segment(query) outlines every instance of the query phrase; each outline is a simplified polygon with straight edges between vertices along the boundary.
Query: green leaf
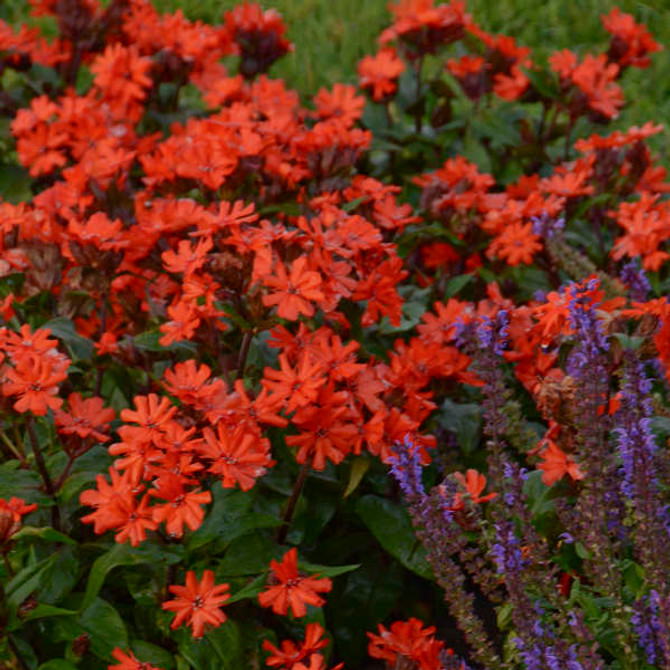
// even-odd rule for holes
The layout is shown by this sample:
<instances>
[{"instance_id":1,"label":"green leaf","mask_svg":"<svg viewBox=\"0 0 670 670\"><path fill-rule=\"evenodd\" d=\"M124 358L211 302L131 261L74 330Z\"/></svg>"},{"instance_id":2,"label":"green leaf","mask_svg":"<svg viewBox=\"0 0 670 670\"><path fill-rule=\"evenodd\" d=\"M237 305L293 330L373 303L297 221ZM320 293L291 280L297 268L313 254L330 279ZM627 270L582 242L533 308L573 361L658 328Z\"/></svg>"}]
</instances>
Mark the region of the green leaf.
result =
<instances>
[{"instance_id":1,"label":"green leaf","mask_svg":"<svg viewBox=\"0 0 670 670\"><path fill-rule=\"evenodd\" d=\"M203 526L187 540L187 546L190 551L201 548L208 543L215 540L225 547L242 535L254 529L271 528L281 525L281 520L269 514L250 511L255 499L255 493L229 489L224 489L220 486L215 486L213 490L213 504Z\"/></svg>"},{"instance_id":2,"label":"green leaf","mask_svg":"<svg viewBox=\"0 0 670 670\"><path fill-rule=\"evenodd\" d=\"M175 351L182 351L195 354L196 348L194 343L187 341L183 341L175 342L165 347L158 342L162 338L164 334L158 330L152 330L140 334L131 338L133 345L138 349L152 352Z\"/></svg>"},{"instance_id":3,"label":"green leaf","mask_svg":"<svg viewBox=\"0 0 670 670\"><path fill-rule=\"evenodd\" d=\"M482 110L479 115L473 119L471 127L477 137L489 139L494 147L517 146L521 141L521 137L516 127L514 118L506 119L500 114L500 109L494 110Z\"/></svg>"},{"instance_id":4,"label":"green leaf","mask_svg":"<svg viewBox=\"0 0 670 670\"><path fill-rule=\"evenodd\" d=\"M383 334L392 334L404 332L413 329L421 320L421 318L426 311L426 306L421 302L413 302L404 302L401 309L401 318L399 326L394 326L390 321L388 317L383 317L378 331Z\"/></svg>"},{"instance_id":5,"label":"green leaf","mask_svg":"<svg viewBox=\"0 0 670 670\"><path fill-rule=\"evenodd\" d=\"M51 568L58 558L58 554L53 554L42 560L24 568L13 577L6 586L5 590L9 602L12 606L17 607L43 584L43 577Z\"/></svg>"},{"instance_id":6,"label":"green leaf","mask_svg":"<svg viewBox=\"0 0 670 670\"><path fill-rule=\"evenodd\" d=\"M622 572L625 584L628 589L636 600L643 595L645 584L645 572L643 567L637 563L628 559L624 559L622 562Z\"/></svg>"},{"instance_id":7,"label":"green leaf","mask_svg":"<svg viewBox=\"0 0 670 670\"><path fill-rule=\"evenodd\" d=\"M242 641L238 626L235 622L228 620L216 629L206 632L202 639L193 639L189 631L180 630L178 634L179 640L179 652L190 664L191 668L195 670L236 670L249 666L244 661L242 650Z\"/></svg>"},{"instance_id":8,"label":"green leaf","mask_svg":"<svg viewBox=\"0 0 670 670\"><path fill-rule=\"evenodd\" d=\"M63 659L53 659L39 666L38 670L79 670L79 667L73 663L67 660Z\"/></svg>"},{"instance_id":9,"label":"green leaf","mask_svg":"<svg viewBox=\"0 0 670 670\"><path fill-rule=\"evenodd\" d=\"M354 571L360 567L360 564L354 564L338 566L329 566L311 563L303 561L299 561L299 567L320 577L324 577L331 578Z\"/></svg>"},{"instance_id":10,"label":"green leaf","mask_svg":"<svg viewBox=\"0 0 670 670\"><path fill-rule=\"evenodd\" d=\"M508 602L498 608L496 615L496 619L498 627L502 630L504 630L508 627L511 622L511 617L514 607L511 603Z\"/></svg>"},{"instance_id":11,"label":"green leaf","mask_svg":"<svg viewBox=\"0 0 670 670\"><path fill-rule=\"evenodd\" d=\"M246 599L255 599L258 594L265 589L267 581L267 576L264 573L249 582L249 583L230 597L225 603L228 605L238 601Z\"/></svg>"},{"instance_id":12,"label":"green leaf","mask_svg":"<svg viewBox=\"0 0 670 670\"><path fill-rule=\"evenodd\" d=\"M470 273L456 276L449 280L446 286L445 294L445 298L451 298L455 296L469 283L473 280L473 275Z\"/></svg>"},{"instance_id":13,"label":"green leaf","mask_svg":"<svg viewBox=\"0 0 670 670\"><path fill-rule=\"evenodd\" d=\"M639 350L644 343L645 342L645 338L637 336L632 336L622 333L613 333L612 336L619 341L624 350L629 350L634 351Z\"/></svg>"},{"instance_id":14,"label":"green leaf","mask_svg":"<svg viewBox=\"0 0 670 670\"><path fill-rule=\"evenodd\" d=\"M481 407L477 404L472 403L468 404L458 404L449 399L445 399L442 405L440 415L440 424L446 429L455 434L457 440L461 448L465 454L470 454L476 449L480 441L482 422L482 414Z\"/></svg>"},{"instance_id":15,"label":"green leaf","mask_svg":"<svg viewBox=\"0 0 670 670\"><path fill-rule=\"evenodd\" d=\"M0 192L4 200L14 204L30 200L32 196L31 189L31 179L27 171L18 165L0 164Z\"/></svg>"},{"instance_id":16,"label":"green leaf","mask_svg":"<svg viewBox=\"0 0 670 670\"><path fill-rule=\"evenodd\" d=\"M240 576L255 575L266 570L271 559L275 557L277 550L276 544L272 538L259 532L253 531L242 536L235 540L230 546L216 571L217 576Z\"/></svg>"},{"instance_id":17,"label":"green leaf","mask_svg":"<svg viewBox=\"0 0 670 670\"><path fill-rule=\"evenodd\" d=\"M580 542L575 542L575 550L578 556L582 559L587 560L591 558L591 554L584 545Z\"/></svg>"},{"instance_id":18,"label":"green leaf","mask_svg":"<svg viewBox=\"0 0 670 670\"><path fill-rule=\"evenodd\" d=\"M373 495L366 495L359 500L356 507L357 512L365 524L386 551L396 558L408 569L422 577L430 580L434 579L432 571L426 560L426 552L415 537L409 516L405 508L386 499Z\"/></svg>"},{"instance_id":19,"label":"green leaf","mask_svg":"<svg viewBox=\"0 0 670 670\"><path fill-rule=\"evenodd\" d=\"M292 522L287 537L289 543L297 545L304 543L310 545L317 543L319 537L327 525L336 513L341 501L339 490L339 480L333 489L328 488L327 480L317 481L325 473L315 473L305 486L304 495L300 497L296 506Z\"/></svg>"},{"instance_id":20,"label":"green leaf","mask_svg":"<svg viewBox=\"0 0 670 670\"><path fill-rule=\"evenodd\" d=\"M539 515L551 511L555 508L554 498L557 490L553 487L549 487L542 482L543 471L536 470L528 474L524 483L523 492L527 495L529 502L532 515Z\"/></svg>"},{"instance_id":21,"label":"green leaf","mask_svg":"<svg viewBox=\"0 0 670 670\"><path fill-rule=\"evenodd\" d=\"M523 72L528 78L535 89L543 96L550 99L556 99L560 97L560 90L557 78L546 68L537 69L528 67L530 68L523 68Z\"/></svg>"},{"instance_id":22,"label":"green leaf","mask_svg":"<svg viewBox=\"0 0 670 670\"><path fill-rule=\"evenodd\" d=\"M28 621L50 617L69 616L77 615L77 611L58 607L46 604L38 604L36 608L30 611L27 615L23 617L23 621Z\"/></svg>"},{"instance_id":23,"label":"green leaf","mask_svg":"<svg viewBox=\"0 0 670 670\"><path fill-rule=\"evenodd\" d=\"M30 670L37 667L39 661L31 644L27 640L17 635L12 636L12 641L18 651L17 655L23 662L25 668L30 668Z\"/></svg>"},{"instance_id":24,"label":"green leaf","mask_svg":"<svg viewBox=\"0 0 670 670\"><path fill-rule=\"evenodd\" d=\"M51 527L40 527L24 526L11 537L14 542L25 537L32 538L38 538L52 543L65 544L76 546L77 542L65 534L55 530Z\"/></svg>"},{"instance_id":25,"label":"green leaf","mask_svg":"<svg viewBox=\"0 0 670 670\"><path fill-rule=\"evenodd\" d=\"M403 299L401 321L398 326L393 326L389 321L388 317L384 317L379 328L379 332L383 334L393 334L408 331L415 327L421 320L426 311L431 292L431 288L422 289L412 286L407 285L399 287L398 292Z\"/></svg>"},{"instance_id":26,"label":"green leaf","mask_svg":"<svg viewBox=\"0 0 670 670\"><path fill-rule=\"evenodd\" d=\"M551 286L549 282L547 274L542 270L532 265L517 265L509 270L519 288L519 294L523 300L531 300L538 290L545 292L551 290Z\"/></svg>"},{"instance_id":27,"label":"green leaf","mask_svg":"<svg viewBox=\"0 0 670 670\"><path fill-rule=\"evenodd\" d=\"M115 608L108 602L100 598L96 598L91 605L81 611L79 622L91 636L91 649L92 653L102 659L107 660L115 647L127 648L129 644L127 631L124 622Z\"/></svg>"},{"instance_id":28,"label":"green leaf","mask_svg":"<svg viewBox=\"0 0 670 670\"><path fill-rule=\"evenodd\" d=\"M73 589L79 578L80 572L80 564L78 556L78 546L64 545L60 549L56 554L56 558L49 570L43 577L44 580L39 589L37 595L39 599L47 603L54 603L58 602Z\"/></svg>"},{"instance_id":29,"label":"green leaf","mask_svg":"<svg viewBox=\"0 0 670 670\"><path fill-rule=\"evenodd\" d=\"M242 639L239 628L235 622L229 618L225 623L218 627L209 634L208 637L213 647L219 656L225 669L236 670L245 666L244 659Z\"/></svg>"},{"instance_id":30,"label":"green leaf","mask_svg":"<svg viewBox=\"0 0 670 670\"><path fill-rule=\"evenodd\" d=\"M282 213L294 216L299 216L301 213L300 205L294 201L292 201L265 206L258 211L261 216L266 216L277 213Z\"/></svg>"},{"instance_id":31,"label":"green leaf","mask_svg":"<svg viewBox=\"0 0 670 670\"><path fill-rule=\"evenodd\" d=\"M27 503L37 502L39 497L39 499L43 498L43 494L39 492L41 481L39 475L32 470L20 469L18 460L12 460L0 465L0 498L8 499L15 496L25 499Z\"/></svg>"},{"instance_id":32,"label":"green leaf","mask_svg":"<svg viewBox=\"0 0 670 670\"><path fill-rule=\"evenodd\" d=\"M361 196L343 204L342 208L345 212L349 213L355 210L359 205L363 203L368 199L367 196Z\"/></svg>"},{"instance_id":33,"label":"green leaf","mask_svg":"<svg viewBox=\"0 0 670 670\"><path fill-rule=\"evenodd\" d=\"M164 649L158 646L145 641L135 640L130 643L131 650L141 662L147 662L156 667L160 667L164 670L173 670L175 666L174 656Z\"/></svg>"},{"instance_id":34,"label":"green leaf","mask_svg":"<svg viewBox=\"0 0 670 670\"><path fill-rule=\"evenodd\" d=\"M81 360L90 360L93 354L94 348L93 342L89 339L85 338L78 334L72 321L64 317L58 317L44 324L42 328L49 328L54 336L62 340L70 352L73 358Z\"/></svg>"},{"instance_id":35,"label":"green leaf","mask_svg":"<svg viewBox=\"0 0 670 670\"><path fill-rule=\"evenodd\" d=\"M159 563L174 564L181 560L180 556L171 551L150 545L143 546L134 548L126 544L116 544L113 548L95 560L90 572L84 597L81 606L82 611L90 607L96 598L109 572L116 567L120 566L147 563L152 564Z\"/></svg>"},{"instance_id":36,"label":"green leaf","mask_svg":"<svg viewBox=\"0 0 670 670\"><path fill-rule=\"evenodd\" d=\"M468 132L464 138L462 154L464 158L473 163L484 173L491 173L492 169L491 160L487 150L479 140L475 136L473 132Z\"/></svg>"},{"instance_id":37,"label":"green leaf","mask_svg":"<svg viewBox=\"0 0 670 670\"><path fill-rule=\"evenodd\" d=\"M654 433L661 437L665 437L670 435L670 418L663 416L652 416L650 423L650 427Z\"/></svg>"},{"instance_id":38,"label":"green leaf","mask_svg":"<svg viewBox=\"0 0 670 670\"><path fill-rule=\"evenodd\" d=\"M359 485L368 469L369 469L372 461L368 458L363 456L355 456L352 461L349 476L349 480L346 488L343 494L343 498L346 498L354 492Z\"/></svg>"}]
</instances>

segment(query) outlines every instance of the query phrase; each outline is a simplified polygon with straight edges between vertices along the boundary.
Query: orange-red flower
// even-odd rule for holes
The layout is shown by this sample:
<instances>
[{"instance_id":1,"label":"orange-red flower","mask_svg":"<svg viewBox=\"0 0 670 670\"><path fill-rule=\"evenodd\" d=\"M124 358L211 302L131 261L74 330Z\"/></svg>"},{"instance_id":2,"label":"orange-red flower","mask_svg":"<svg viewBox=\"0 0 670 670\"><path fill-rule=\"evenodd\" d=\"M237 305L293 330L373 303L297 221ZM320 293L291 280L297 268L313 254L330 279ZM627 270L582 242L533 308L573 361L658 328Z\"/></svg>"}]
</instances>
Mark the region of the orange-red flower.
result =
<instances>
[{"instance_id":1,"label":"orange-red flower","mask_svg":"<svg viewBox=\"0 0 670 670\"><path fill-rule=\"evenodd\" d=\"M159 441L165 424L170 421L177 411L176 407L172 406L169 399L164 396L160 398L152 393L147 396L137 396L133 399L137 410L125 409L121 411L121 419L127 423L137 423L140 427L132 427L132 437L138 441Z\"/></svg>"},{"instance_id":2,"label":"orange-red flower","mask_svg":"<svg viewBox=\"0 0 670 670\"><path fill-rule=\"evenodd\" d=\"M263 304L269 307L277 305L277 313L279 317L291 320L297 320L301 314L309 317L313 316L315 310L311 302L323 300L324 294L320 289L322 282L319 273L306 269L307 263L307 257L301 256L293 262L289 275L282 262L278 262L275 269L276 276L267 276L263 278L263 284L274 291L262 297Z\"/></svg>"},{"instance_id":3,"label":"orange-red flower","mask_svg":"<svg viewBox=\"0 0 670 670\"><path fill-rule=\"evenodd\" d=\"M420 670L439 670L442 666L439 660L439 653L444 646L443 642L435 639L434 635L436 630L434 626L424 628L422 622L415 618L411 618L407 621L397 621L391 624L390 630L379 624L379 636L369 632L367 634L370 639L368 647L368 652L371 657L385 660L390 664L395 664L400 657L416 661Z\"/></svg>"},{"instance_id":4,"label":"orange-red flower","mask_svg":"<svg viewBox=\"0 0 670 670\"><path fill-rule=\"evenodd\" d=\"M306 626L304 639L299 646L289 640L282 640L279 649L267 640L263 641L263 648L272 654L266 659L266 665L272 667L293 669L297 663L302 661L327 645L328 641L323 638L324 628L317 623L311 623Z\"/></svg>"},{"instance_id":5,"label":"orange-red flower","mask_svg":"<svg viewBox=\"0 0 670 670\"><path fill-rule=\"evenodd\" d=\"M108 670L163 670L162 668L156 667L147 662L143 662L136 658L132 651L125 652L118 647L113 650L112 655L119 663L116 665L108 665Z\"/></svg>"},{"instance_id":6,"label":"orange-red flower","mask_svg":"<svg viewBox=\"0 0 670 670\"><path fill-rule=\"evenodd\" d=\"M487 256L500 258L504 260L511 266L515 266L519 264L531 264L536 252L543 248L539 236L532 232L532 224L515 222L507 225L501 234L493 239L487 251Z\"/></svg>"},{"instance_id":7,"label":"orange-red flower","mask_svg":"<svg viewBox=\"0 0 670 670\"><path fill-rule=\"evenodd\" d=\"M63 368L60 359L44 355L25 355L16 362L15 368L7 367L5 371L5 380L2 386L2 392L4 396L15 395L19 396L14 404L14 408L21 413L29 411L41 416L46 415L49 409L56 410L62 405L63 400L57 397L58 385L67 378L67 373Z\"/></svg>"},{"instance_id":8,"label":"orange-red flower","mask_svg":"<svg viewBox=\"0 0 670 670\"><path fill-rule=\"evenodd\" d=\"M265 474L268 468L274 464L270 455L270 444L268 438L261 438L253 433L245 425L239 425L234 429L230 429L221 421L217 427L217 434L210 428L205 428L203 432L204 442L199 449L200 454L205 458L213 461L208 470L214 474L222 475L221 485L225 488L231 488L238 484L243 491L250 490L255 484L257 479Z\"/></svg>"},{"instance_id":9,"label":"orange-red flower","mask_svg":"<svg viewBox=\"0 0 670 670\"><path fill-rule=\"evenodd\" d=\"M206 625L217 627L226 621L226 616L219 607L230 598L228 583L215 585L213 570L205 570L202 580L198 583L194 571L188 571L185 586L171 585L169 589L177 598L163 603L161 608L178 613L171 624L171 628L176 628L185 623L191 627L193 637L198 638L203 636Z\"/></svg>"},{"instance_id":10,"label":"orange-red flower","mask_svg":"<svg viewBox=\"0 0 670 670\"><path fill-rule=\"evenodd\" d=\"M604 28L613 35L608 54L609 59L618 63L623 67L629 66L645 68L651 63L648 54L662 50L662 46L654 40L644 24L637 24L633 16L622 12L618 7L614 7L609 14L601 17Z\"/></svg>"},{"instance_id":11,"label":"orange-red flower","mask_svg":"<svg viewBox=\"0 0 670 670\"><path fill-rule=\"evenodd\" d=\"M543 460L539 465L539 469L543 470L542 481L545 485L550 486L561 479L567 474L575 481L583 479L584 475L575 461L571 454L567 454L558 447L553 440L547 439L547 448L542 452L541 456Z\"/></svg>"},{"instance_id":12,"label":"orange-red flower","mask_svg":"<svg viewBox=\"0 0 670 670\"><path fill-rule=\"evenodd\" d=\"M455 493L449 509L456 511L465 508L465 497L475 503L481 503L486 502L496 497L497 493L493 492L483 496L481 494L486 486L486 477L473 469L468 469L465 476L459 472L454 473L454 477L462 487L464 491L459 491Z\"/></svg>"},{"instance_id":13,"label":"orange-red flower","mask_svg":"<svg viewBox=\"0 0 670 670\"><path fill-rule=\"evenodd\" d=\"M13 496L8 502L5 498L0 498L0 545L8 541L14 533L20 529L22 517L38 508L36 503L26 505L24 500Z\"/></svg>"},{"instance_id":14,"label":"orange-red flower","mask_svg":"<svg viewBox=\"0 0 670 670\"><path fill-rule=\"evenodd\" d=\"M306 576L299 574L297 564L297 548L292 548L285 555L281 562L272 560L270 565L272 572L267 589L258 595L260 605L264 607L271 607L276 614L286 615L290 610L295 617L301 617L307 614L306 604L321 607L326 601L317 594L327 592L332 589L331 579Z\"/></svg>"},{"instance_id":15,"label":"orange-red flower","mask_svg":"<svg viewBox=\"0 0 670 670\"><path fill-rule=\"evenodd\" d=\"M323 120L331 118L340 118L347 126L351 126L356 121L361 118L365 104L365 98L361 96L356 96L356 90L354 86L337 83L335 83L331 91L321 88L314 98L317 116Z\"/></svg>"},{"instance_id":16,"label":"orange-red flower","mask_svg":"<svg viewBox=\"0 0 670 670\"><path fill-rule=\"evenodd\" d=\"M394 95L397 89L397 80L405 69L405 64L397 55L396 50L392 48L383 48L374 56L366 56L358 63L358 71L361 88L370 90L373 98L377 102L384 102Z\"/></svg>"},{"instance_id":17,"label":"orange-red flower","mask_svg":"<svg viewBox=\"0 0 670 670\"><path fill-rule=\"evenodd\" d=\"M193 490L187 490L184 483L184 477L170 472L158 478L156 483L157 490L150 491L149 495L158 498L166 502L152 506L152 514L153 520L159 523L166 522L166 531L172 537L182 538L185 524L194 532L200 527L204 518L205 511L201 506L212 501L211 493L207 491Z\"/></svg>"},{"instance_id":18,"label":"orange-red flower","mask_svg":"<svg viewBox=\"0 0 670 670\"><path fill-rule=\"evenodd\" d=\"M318 396L319 388L326 383L327 379L323 374L323 368L320 362L310 362L310 357L305 351L300 358L296 370L292 368L285 354L280 354L279 358L280 370L265 368L262 383L272 394L271 398L276 396L286 401L286 410L289 412L314 402Z\"/></svg>"},{"instance_id":19,"label":"orange-red flower","mask_svg":"<svg viewBox=\"0 0 670 670\"><path fill-rule=\"evenodd\" d=\"M84 400L80 393L72 393L68 398L69 411L56 410L55 421L59 434L75 434L83 439L91 437L100 442L107 442L110 438L104 431L108 430L109 424L115 417L115 411L111 408L104 408L102 398L96 397L89 398Z\"/></svg>"}]
</instances>

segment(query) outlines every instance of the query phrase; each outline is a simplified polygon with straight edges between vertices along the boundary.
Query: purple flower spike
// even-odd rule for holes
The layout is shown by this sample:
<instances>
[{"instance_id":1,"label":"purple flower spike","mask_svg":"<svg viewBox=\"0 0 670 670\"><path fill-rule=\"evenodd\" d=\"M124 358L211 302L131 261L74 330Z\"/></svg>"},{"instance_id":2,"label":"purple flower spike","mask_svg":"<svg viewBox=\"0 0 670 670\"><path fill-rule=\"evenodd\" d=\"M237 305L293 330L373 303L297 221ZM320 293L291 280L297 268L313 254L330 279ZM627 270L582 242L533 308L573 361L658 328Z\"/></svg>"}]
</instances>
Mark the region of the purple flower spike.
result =
<instances>
[{"instance_id":1,"label":"purple flower spike","mask_svg":"<svg viewBox=\"0 0 670 670\"><path fill-rule=\"evenodd\" d=\"M424 497L425 493L422 481L422 471L421 458L419 446L413 443L409 435L406 435L404 441L395 445L394 449L395 455L390 457L391 468L391 472L398 482L401 489L407 498L417 495Z\"/></svg>"}]
</instances>

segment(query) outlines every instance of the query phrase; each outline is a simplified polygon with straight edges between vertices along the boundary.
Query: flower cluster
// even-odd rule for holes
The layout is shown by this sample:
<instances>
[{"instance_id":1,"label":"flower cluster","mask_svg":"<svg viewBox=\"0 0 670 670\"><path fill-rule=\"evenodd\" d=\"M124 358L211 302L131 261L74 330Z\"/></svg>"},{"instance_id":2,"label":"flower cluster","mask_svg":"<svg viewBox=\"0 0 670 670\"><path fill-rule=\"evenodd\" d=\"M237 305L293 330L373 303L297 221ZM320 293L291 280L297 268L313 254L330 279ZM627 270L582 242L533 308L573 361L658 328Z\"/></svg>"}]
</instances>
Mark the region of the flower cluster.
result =
<instances>
[{"instance_id":1,"label":"flower cluster","mask_svg":"<svg viewBox=\"0 0 670 670\"><path fill-rule=\"evenodd\" d=\"M648 144L664 140L660 124L604 131L626 113L625 80L661 49L647 28L616 8L603 17L604 43L593 52L555 51L545 60L510 36L488 33L461 1L403 0L391 4L391 22L358 66L358 84L335 82L304 99L273 74L273 63L294 49L280 13L245 1L224 14L218 26L159 11L147 0L30 0L31 14L54 33L0 23L0 110L8 135L0 144L0 168L22 180L25 195L0 202L0 665L22 668L75 667L139 670L268 667L283 670L339 670L372 664L390 670L603 669L670 665L670 464L667 446L670 367L670 302L667 298L670 227L667 174Z\"/></svg>"}]
</instances>

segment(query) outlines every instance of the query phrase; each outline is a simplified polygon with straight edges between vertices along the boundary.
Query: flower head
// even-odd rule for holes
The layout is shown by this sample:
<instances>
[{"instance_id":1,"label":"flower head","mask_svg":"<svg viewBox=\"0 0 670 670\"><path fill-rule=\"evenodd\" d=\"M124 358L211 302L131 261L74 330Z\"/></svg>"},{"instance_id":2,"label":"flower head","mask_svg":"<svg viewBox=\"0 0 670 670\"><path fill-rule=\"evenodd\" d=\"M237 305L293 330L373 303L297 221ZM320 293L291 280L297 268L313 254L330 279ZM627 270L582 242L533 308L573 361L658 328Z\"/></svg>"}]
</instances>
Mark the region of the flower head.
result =
<instances>
[{"instance_id":1,"label":"flower head","mask_svg":"<svg viewBox=\"0 0 670 670\"><path fill-rule=\"evenodd\" d=\"M320 608L326 602L317 593L329 592L332 588L331 579L305 576L298 573L297 560L297 548L292 548L285 555L281 562L271 561L272 574L268 588L258 596L260 605L264 607L271 607L276 614L286 615L290 609L295 618L307 615L306 603Z\"/></svg>"},{"instance_id":2,"label":"flower head","mask_svg":"<svg viewBox=\"0 0 670 670\"><path fill-rule=\"evenodd\" d=\"M202 580L198 583L194 571L188 571L185 586L172 585L168 588L177 598L163 603L161 608L178 613L170 626L174 629L185 623L192 628L193 637L198 638L203 636L206 625L217 627L226 621L226 616L219 607L230 597L228 584L215 585L213 571L205 570Z\"/></svg>"}]
</instances>

